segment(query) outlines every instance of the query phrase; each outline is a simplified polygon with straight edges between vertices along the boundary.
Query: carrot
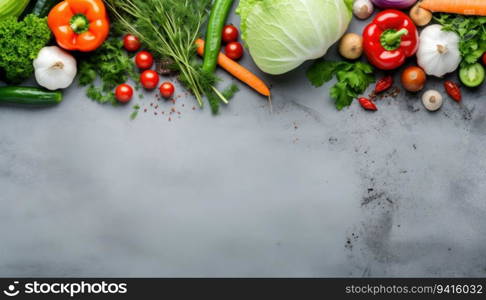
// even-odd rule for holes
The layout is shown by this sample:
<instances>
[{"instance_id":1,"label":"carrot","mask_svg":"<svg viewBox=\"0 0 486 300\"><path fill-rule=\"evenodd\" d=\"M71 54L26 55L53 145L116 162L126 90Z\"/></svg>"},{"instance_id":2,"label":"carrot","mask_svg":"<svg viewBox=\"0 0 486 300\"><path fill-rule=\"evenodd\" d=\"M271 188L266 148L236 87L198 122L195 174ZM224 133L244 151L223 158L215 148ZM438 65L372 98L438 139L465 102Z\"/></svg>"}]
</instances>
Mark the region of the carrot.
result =
<instances>
[{"instance_id":1,"label":"carrot","mask_svg":"<svg viewBox=\"0 0 486 300\"><path fill-rule=\"evenodd\" d=\"M486 0L424 0L420 3L420 7L428 10L434 12L440 12L457 14L468 15L473 15L486 16Z\"/></svg>"},{"instance_id":2,"label":"carrot","mask_svg":"<svg viewBox=\"0 0 486 300\"><path fill-rule=\"evenodd\" d=\"M261 94L265 96L270 97L271 93L269 89L263 81L250 71L244 67L228 57L224 53L219 53L218 59L217 61L220 66L232 75L246 84ZM201 38L196 41L197 48L197 52L200 56L204 56L204 48L205 42Z\"/></svg>"}]
</instances>

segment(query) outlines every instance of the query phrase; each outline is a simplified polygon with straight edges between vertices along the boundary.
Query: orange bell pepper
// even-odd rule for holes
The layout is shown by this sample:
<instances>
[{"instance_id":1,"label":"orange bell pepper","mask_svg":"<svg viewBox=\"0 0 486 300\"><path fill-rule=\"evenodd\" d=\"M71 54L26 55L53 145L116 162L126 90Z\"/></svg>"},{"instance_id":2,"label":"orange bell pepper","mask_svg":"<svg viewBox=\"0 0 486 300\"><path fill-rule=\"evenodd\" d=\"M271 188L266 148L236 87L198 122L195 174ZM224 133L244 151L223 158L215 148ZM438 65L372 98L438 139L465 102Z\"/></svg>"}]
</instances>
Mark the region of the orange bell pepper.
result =
<instances>
[{"instance_id":1,"label":"orange bell pepper","mask_svg":"<svg viewBox=\"0 0 486 300\"><path fill-rule=\"evenodd\" d=\"M59 46L67 50L77 50L85 52L92 51L100 47L109 35L109 29L110 25L105 6L102 0L65 0L56 5L50 12L48 16L48 24L56 39Z\"/></svg>"}]
</instances>

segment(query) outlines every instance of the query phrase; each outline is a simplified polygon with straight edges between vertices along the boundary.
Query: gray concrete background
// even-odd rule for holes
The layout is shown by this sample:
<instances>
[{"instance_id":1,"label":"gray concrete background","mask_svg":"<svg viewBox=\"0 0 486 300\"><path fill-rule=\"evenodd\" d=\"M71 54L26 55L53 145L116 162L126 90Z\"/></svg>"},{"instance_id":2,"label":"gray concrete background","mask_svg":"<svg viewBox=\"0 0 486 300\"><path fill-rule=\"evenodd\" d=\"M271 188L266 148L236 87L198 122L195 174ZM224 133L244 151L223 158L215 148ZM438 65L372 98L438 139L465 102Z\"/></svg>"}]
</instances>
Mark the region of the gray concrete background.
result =
<instances>
[{"instance_id":1,"label":"gray concrete background","mask_svg":"<svg viewBox=\"0 0 486 300\"><path fill-rule=\"evenodd\" d=\"M417 95L404 95L379 101L377 113L366 113L355 103L350 108L338 113L327 95L330 84L317 90L304 77L305 67L284 76L264 78L273 85L273 112L262 98L240 84L241 91L220 116L213 117L208 110L192 110L195 100L185 96L175 103L159 103L158 116L154 116L153 93L133 102L149 109L134 121L129 121L130 107L101 106L86 99L83 91L75 86L65 92L65 103L52 109L0 108L0 276L486 276L485 164L486 130L485 88L466 92L462 107L448 99L440 112L429 113L423 109ZM169 122L167 114L173 106L182 113ZM354 21L350 31L360 32L361 24ZM431 80L428 86L441 89L440 81ZM247 56L242 62L255 69ZM231 79L222 72L227 84Z\"/></svg>"}]
</instances>

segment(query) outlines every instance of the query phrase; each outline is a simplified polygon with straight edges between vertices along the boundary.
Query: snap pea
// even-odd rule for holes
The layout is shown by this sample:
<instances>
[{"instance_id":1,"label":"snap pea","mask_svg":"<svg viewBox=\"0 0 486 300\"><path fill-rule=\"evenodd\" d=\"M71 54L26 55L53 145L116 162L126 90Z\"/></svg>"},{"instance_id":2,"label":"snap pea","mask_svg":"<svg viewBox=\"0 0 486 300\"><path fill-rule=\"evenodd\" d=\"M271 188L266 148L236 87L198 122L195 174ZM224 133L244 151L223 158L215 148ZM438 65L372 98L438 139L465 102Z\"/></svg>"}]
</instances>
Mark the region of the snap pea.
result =
<instances>
[{"instance_id":1,"label":"snap pea","mask_svg":"<svg viewBox=\"0 0 486 300\"><path fill-rule=\"evenodd\" d=\"M231 8L233 4L234 0L216 0L212 7L210 17L208 23L206 37L206 44L205 48L203 66L203 70L212 73L215 71L217 65L217 61L221 46L223 28L227 19Z\"/></svg>"}]
</instances>

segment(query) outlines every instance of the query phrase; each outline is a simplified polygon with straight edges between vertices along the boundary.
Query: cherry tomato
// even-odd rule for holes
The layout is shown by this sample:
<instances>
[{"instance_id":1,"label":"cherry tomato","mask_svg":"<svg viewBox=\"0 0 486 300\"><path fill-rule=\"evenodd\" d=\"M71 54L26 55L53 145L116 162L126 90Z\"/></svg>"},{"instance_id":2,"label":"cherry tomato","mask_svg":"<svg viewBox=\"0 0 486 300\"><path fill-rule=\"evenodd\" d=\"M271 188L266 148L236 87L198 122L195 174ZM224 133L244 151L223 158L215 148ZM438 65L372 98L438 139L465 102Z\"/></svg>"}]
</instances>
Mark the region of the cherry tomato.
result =
<instances>
[{"instance_id":1,"label":"cherry tomato","mask_svg":"<svg viewBox=\"0 0 486 300\"><path fill-rule=\"evenodd\" d=\"M175 89L172 83L168 82L163 82L159 89L162 96L163 97L167 99L171 98L173 96Z\"/></svg>"},{"instance_id":2,"label":"cherry tomato","mask_svg":"<svg viewBox=\"0 0 486 300\"><path fill-rule=\"evenodd\" d=\"M223 28L222 39L224 43L229 43L234 42L238 40L239 32L239 30L233 25L227 25Z\"/></svg>"},{"instance_id":3,"label":"cherry tomato","mask_svg":"<svg viewBox=\"0 0 486 300\"><path fill-rule=\"evenodd\" d=\"M243 49L242 45L238 42L232 42L228 44L227 44L225 48L225 52L228 57L234 60L239 60L243 55Z\"/></svg>"},{"instance_id":4,"label":"cherry tomato","mask_svg":"<svg viewBox=\"0 0 486 300\"><path fill-rule=\"evenodd\" d=\"M403 72L401 76L401 81L403 86L407 91L412 92L417 92L423 89L426 82L426 75L424 71L419 67L415 66L411 66L406 68Z\"/></svg>"},{"instance_id":5,"label":"cherry tomato","mask_svg":"<svg viewBox=\"0 0 486 300\"><path fill-rule=\"evenodd\" d=\"M147 70L143 72L140 77L140 81L142 85L145 89L147 89L151 90L156 88L159 82L159 76L155 71L151 70Z\"/></svg>"},{"instance_id":6,"label":"cherry tomato","mask_svg":"<svg viewBox=\"0 0 486 300\"><path fill-rule=\"evenodd\" d=\"M152 67L154 60L152 54L146 51L141 51L136 55L135 60L137 67L144 70L144 69L148 69Z\"/></svg>"},{"instance_id":7,"label":"cherry tomato","mask_svg":"<svg viewBox=\"0 0 486 300\"><path fill-rule=\"evenodd\" d=\"M130 34L126 34L128 35L125 35L123 40L124 44L124 47L127 51L134 52L139 50L141 46L141 43L138 37L134 35Z\"/></svg>"},{"instance_id":8,"label":"cherry tomato","mask_svg":"<svg viewBox=\"0 0 486 300\"><path fill-rule=\"evenodd\" d=\"M486 65L486 53L484 53L482 59L484 65Z\"/></svg>"},{"instance_id":9,"label":"cherry tomato","mask_svg":"<svg viewBox=\"0 0 486 300\"><path fill-rule=\"evenodd\" d=\"M121 84L116 88L115 92L115 96L117 100L121 103L125 103L129 102L132 98L133 94L133 89L130 85L126 84Z\"/></svg>"}]
</instances>

